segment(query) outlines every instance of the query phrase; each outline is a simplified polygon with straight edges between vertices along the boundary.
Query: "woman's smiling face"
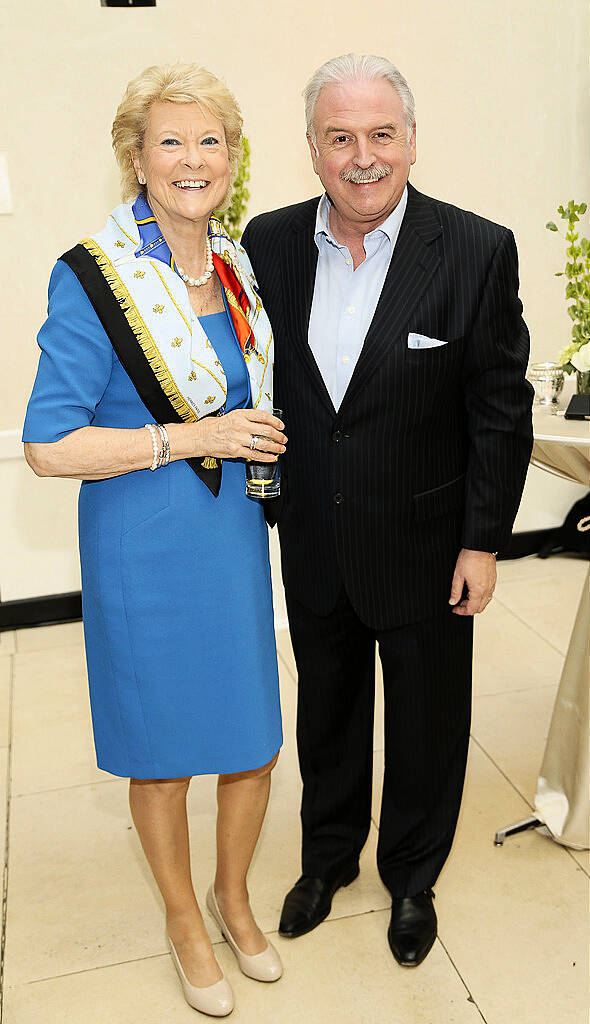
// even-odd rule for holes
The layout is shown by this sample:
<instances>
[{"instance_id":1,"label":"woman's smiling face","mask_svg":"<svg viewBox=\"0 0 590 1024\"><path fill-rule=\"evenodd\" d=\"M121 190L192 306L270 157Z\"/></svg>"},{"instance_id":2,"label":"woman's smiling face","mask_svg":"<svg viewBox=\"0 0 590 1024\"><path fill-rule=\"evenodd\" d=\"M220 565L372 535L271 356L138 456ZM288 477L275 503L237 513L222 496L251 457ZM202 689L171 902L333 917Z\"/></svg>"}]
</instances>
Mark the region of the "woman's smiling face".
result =
<instances>
[{"instance_id":1,"label":"woman's smiling face","mask_svg":"<svg viewBox=\"0 0 590 1024\"><path fill-rule=\"evenodd\" d=\"M177 220L183 218L194 222L208 219L214 209L221 205L226 196L230 181L228 154L223 124L206 108L194 103L155 102L150 109L142 149L133 155L133 163L139 179L145 179L148 201L157 220Z\"/></svg>"}]
</instances>

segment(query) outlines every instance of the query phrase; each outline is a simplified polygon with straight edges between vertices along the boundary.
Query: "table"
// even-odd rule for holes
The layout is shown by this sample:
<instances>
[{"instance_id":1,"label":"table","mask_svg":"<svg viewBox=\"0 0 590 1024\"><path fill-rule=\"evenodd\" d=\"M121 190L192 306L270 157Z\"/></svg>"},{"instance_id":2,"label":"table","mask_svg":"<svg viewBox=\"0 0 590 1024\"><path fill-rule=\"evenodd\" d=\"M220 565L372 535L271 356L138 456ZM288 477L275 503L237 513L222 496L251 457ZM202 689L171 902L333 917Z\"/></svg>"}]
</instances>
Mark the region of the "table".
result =
<instances>
[{"instance_id":1,"label":"table","mask_svg":"<svg viewBox=\"0 0 590 1024\"><path fill-rule=\"evenodd\" d=\"M544 826L555 841L576 849L589 849L590 795L589 764L590 613L590 572L589 568L577 613L558 689L535 795L535 815L498 831L495 838L496 845L502 845L505 837L532 827ZM536 405L533 416L534 442L531 463L558 476L590 486L590 421L572 421L551 413L547 407ZM590 530L590 517L578 526Z\"/></svg>"}]
</instances>

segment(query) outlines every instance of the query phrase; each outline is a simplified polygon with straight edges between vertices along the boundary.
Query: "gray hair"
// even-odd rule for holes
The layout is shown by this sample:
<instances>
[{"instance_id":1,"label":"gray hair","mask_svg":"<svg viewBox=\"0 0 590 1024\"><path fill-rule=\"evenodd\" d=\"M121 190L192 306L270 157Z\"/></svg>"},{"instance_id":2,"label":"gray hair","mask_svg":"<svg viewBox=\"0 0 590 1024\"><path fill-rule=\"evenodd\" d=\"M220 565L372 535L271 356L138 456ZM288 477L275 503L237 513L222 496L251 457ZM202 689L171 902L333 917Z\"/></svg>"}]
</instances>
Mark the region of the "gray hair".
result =
<instances>
[{"instance_id":1,"label":"gray hair","mask_svg":"<svg viewBox=\"0 0 590 1024\"><path fill-rule=\"evenodd\" d=\"M317 152L317 142L314 124L314 113L317 100L322 89L329 84L339 84L344 82L367 81L383 78L390 82L400 98L405 116L409 141L415 122L415 100L406 80L398 69L388 59L373 55L360 55L351 53L329 60L316 70L303 91L307 131Z\"/></svg>"}]
</instances>

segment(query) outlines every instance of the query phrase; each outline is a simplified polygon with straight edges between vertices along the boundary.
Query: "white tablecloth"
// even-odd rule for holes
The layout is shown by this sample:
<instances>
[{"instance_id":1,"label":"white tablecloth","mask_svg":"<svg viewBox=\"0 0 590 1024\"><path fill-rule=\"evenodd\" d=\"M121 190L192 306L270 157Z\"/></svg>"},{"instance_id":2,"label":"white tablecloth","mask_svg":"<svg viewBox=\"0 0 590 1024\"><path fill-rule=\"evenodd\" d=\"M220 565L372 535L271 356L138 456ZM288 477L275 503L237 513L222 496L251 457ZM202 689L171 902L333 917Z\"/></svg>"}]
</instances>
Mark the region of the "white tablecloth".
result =
<instances>
[{"instance_id":1,"label":"white tablecloth","mask_svg":"<svg viewBox=\"0 0 590 1024\"><path fill-rule=\"evenodd\" d=\"M590 568L584 586L561 677L535 796L535 809L537 817L544 822L556 841L576 849L587 849L589 845L590 800L589 753L590 626ZM559 416L551 415L545 407L536 407L534 413L534 445L531 461L534 465L567 479L578 481L590 487L590 421L568 421Z\"/></svg>"}]
</instances>

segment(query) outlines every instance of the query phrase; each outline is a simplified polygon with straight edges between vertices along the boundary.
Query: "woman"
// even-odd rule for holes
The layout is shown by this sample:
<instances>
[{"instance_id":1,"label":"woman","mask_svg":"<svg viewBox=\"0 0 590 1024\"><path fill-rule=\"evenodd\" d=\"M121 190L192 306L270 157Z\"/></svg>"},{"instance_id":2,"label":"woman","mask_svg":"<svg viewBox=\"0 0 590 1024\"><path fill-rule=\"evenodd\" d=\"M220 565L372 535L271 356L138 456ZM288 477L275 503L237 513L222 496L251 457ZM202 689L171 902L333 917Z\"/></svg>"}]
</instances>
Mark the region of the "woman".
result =
<instances>
[{"instance_id":1,"label":"woman","mask_svg":"<svg viewBox=\"0 0 590 1024\"><path fill-rule=\"evenodd\" d=\"M81 478L79 524L85 637L95 743L99 767L130 779L130 807L142 845L164 900L171 952L189 1004L219 1017L233 1009L233 993L215 957L191 883L186 797L191 775L218 773L217 871L206 902L246 974L268 982L281 977L281 959L255 924L249 905L246 877L267 805L271 773L282 741L267 534L261 506L245 497L245 459L272 463L286 448L282 422L272 415L272 334L246 256L211 213L226 204L241 152L241 115L232 94L212 74L193 65L148 68L128 86L112 126L113 144L122 175L124 199L137 196L111 213L105 228L58 259L49 287L49 316L38 337L42 353L24 428L25 456L37 475Z\"/></svg>"}]
</instances>

